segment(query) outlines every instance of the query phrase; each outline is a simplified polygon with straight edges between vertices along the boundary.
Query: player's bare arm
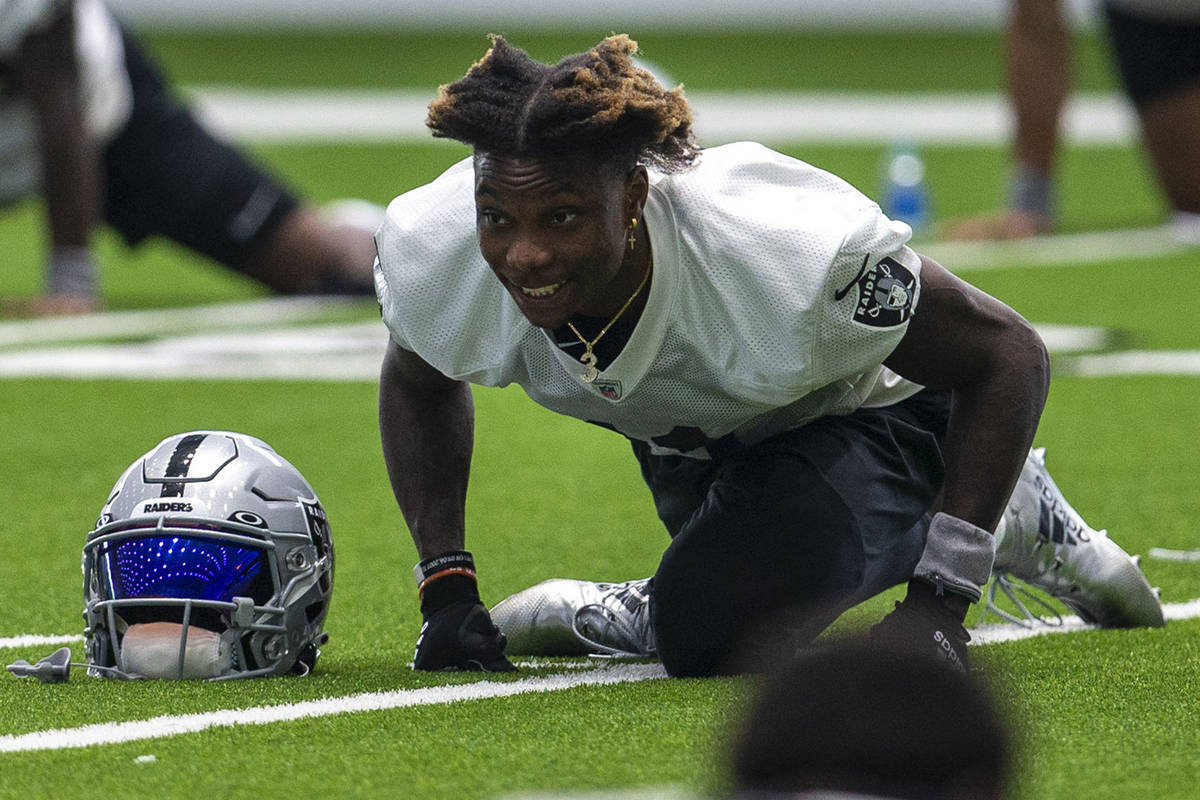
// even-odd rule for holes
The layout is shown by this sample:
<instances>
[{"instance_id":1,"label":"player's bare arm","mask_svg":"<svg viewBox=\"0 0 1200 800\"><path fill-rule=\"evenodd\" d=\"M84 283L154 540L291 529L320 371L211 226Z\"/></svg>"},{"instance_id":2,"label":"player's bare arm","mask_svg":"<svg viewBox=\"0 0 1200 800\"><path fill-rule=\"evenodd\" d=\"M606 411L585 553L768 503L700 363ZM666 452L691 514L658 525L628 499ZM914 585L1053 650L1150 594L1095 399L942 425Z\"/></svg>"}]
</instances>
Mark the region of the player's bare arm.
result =
<instances>
[{"instance_id":1,"label":"player's bare arm","mask_svg":"<svg viewBox=\"0 0 1200 800\"><path fill-rule=\"evenodd\" d=\"M953 390L952 408L943 449L946 467L942 511L992 532L1009 498L1031 444L1048 390L1049 364L1045 347L1035 329L1010 307L956 277L934 261L922 255L922 287L919 305L899 346L884 363L906 378L929 387Z\"/></svg>"},{"instance_id":2,"label":"player's bare arm","mask_svg":"<svg viewBox=\"0 0 1200 800\"><path fill-rule=\"evenodd\" d=\"M460 669L511 672L515 667L503 656L505 638L491 621L478 592L473 556L464 549L464 506L472 451L474 410L469 385L445 377L414 353L389 342L380 378L380 423L383 452L393 490L422 559L415 568L423 622L414 653L413 667L422 670Z\"/></svg>"},{"instance_id":3,"label":"player's bare arm","mask_svg":"<svg viewBox=\"0 0 1200 800\"><path fill-rule=\"evenodd\" d=\"M474 407L468 384L445 377L414 353L389 342L381 371L379 405L383 454L393 490L422 559L464 547L464 508L473 443Z\"/></svg>"}]
</instances>

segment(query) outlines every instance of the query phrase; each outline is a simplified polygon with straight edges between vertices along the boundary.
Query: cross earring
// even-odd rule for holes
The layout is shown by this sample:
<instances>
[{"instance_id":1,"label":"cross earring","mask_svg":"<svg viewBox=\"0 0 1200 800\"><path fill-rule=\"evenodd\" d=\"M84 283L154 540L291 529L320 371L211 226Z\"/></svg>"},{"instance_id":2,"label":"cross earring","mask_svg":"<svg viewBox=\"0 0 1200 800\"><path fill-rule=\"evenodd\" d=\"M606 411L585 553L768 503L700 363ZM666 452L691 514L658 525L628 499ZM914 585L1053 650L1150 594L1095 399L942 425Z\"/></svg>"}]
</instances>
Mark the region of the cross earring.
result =
<instances>
[{"instance_id":1,"label":"cross earring","mask_svg":"<svg viewBox=\"0 0 1200 800\"><path fill-rule=\"evenodd\" d=\"M635 247L636 238L635 233L638 223L636 217L631 219L631 226L628 239L630 250L633 251Z\"/></svg>"}]
</instances>

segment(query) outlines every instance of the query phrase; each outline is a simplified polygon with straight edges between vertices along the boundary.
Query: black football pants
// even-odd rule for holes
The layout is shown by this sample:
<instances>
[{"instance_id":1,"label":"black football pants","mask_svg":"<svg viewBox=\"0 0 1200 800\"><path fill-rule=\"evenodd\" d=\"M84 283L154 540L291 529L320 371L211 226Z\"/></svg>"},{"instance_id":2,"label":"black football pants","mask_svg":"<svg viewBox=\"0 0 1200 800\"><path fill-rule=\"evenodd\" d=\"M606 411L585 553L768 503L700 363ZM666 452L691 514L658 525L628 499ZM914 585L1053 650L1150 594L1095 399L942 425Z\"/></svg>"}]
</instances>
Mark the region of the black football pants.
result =
<instances>
[{"instance_id":1,"label":"black football pants","mask_svg":"<svg viewBox=\"0 0 1200 800\"><path fill-rule=\"evenodd\" d=\"M654 576L652 611L659 655L669 675L694 676L750 671L763 667L770 657L811 640L846 608L910 578L923 550L930 509L941 489L944 469L940 445L949 411L949 394L927 390L897 405L822 419L712 461L651 454L648 444L632 443L659 515L673 538Z\"/></svg>"}]
</instances>

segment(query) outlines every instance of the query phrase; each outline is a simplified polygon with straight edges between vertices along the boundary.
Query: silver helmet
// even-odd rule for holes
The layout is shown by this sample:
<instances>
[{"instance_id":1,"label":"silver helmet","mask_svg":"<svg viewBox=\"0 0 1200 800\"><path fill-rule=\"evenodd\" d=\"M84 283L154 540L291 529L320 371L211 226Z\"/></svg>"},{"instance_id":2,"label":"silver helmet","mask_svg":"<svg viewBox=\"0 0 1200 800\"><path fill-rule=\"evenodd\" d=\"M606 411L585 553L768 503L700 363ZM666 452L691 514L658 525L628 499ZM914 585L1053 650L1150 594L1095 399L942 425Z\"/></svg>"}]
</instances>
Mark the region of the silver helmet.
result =
<instances>
[{"instance_id":1,"label":"silver helmet","mask_svg":"<svg viewBox=\"0 0 1200 800\"><path fill-rule=\"evenodd\" d=\"M221 679L309 673L328 637L322 630L333 590L334 554L327 517L313 489L299 471L261 440L243 434L221 431L197 431L171 436L134 462L118 480L83 548L85 639L89 674L123 677Z\"/></svg>"}]
</instances>

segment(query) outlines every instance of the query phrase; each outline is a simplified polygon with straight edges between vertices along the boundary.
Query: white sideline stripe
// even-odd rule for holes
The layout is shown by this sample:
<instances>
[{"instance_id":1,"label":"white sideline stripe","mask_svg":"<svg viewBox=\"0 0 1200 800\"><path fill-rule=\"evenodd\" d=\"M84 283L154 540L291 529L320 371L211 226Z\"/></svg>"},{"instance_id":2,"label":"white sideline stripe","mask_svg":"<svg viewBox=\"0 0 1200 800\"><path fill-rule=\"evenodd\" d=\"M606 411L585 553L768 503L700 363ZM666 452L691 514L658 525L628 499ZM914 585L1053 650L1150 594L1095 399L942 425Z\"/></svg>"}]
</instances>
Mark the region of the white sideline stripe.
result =
<instances>
[{"instance_id":1,"label":"white sideline stripe","mask_svg":"<svg viewBox=\"0 0 1200 800\"><path fill-rule=\"evenodd\" d=\"M744 92L688 91L698 135L704 145L746 139L767 142L840 142L881 143L904 137L921 143L1002 144L1010 141L1013 124L1008 98L996 93L903 94L752 91ZM188 90L197 115L222 136L257 142L308 141L387 141L437 143L424 124L428 103L436 96L436 90L250 90L199 85ZM1073 94L1064 110L1062 128L1066 142L1092 145L1126 143L1137 139L1137 120L1127 100L1118 93Z\"/></svg>"},{"instance_id":2,"label":"white sideline stripe","mask_svg":"<svg viewBox=\"0 0 1200 800\"><path fill-rule=\"evenodd\" d=\"M173 308L100 312L75 316L42 318L0 322L0 347L44 343L175 333L192 330L240 330L309 319L340 309L360 307L364 301L347 298L326 296L277 297L258 300Z\"/></svg>"},{"instance_id":3,"label":"white sideline stripe","mask_svg":"<svg viewBox=\"0 0 1200 800\"><path fill-rule=\"evenodd\" d=\"M386 328L378 321L262 329L251 335L236 330L135 342L0 350L0 378L39 377L174 380L219 379L345 381L377 381L387 339ZM1051 352L1062 353L1101 349L1109 343L1110 335L1104 328L1060 325L1036 325Z\"/></svg>"},{"instance_id":4,"label":"white sideline stripe","mask_svg":"<svg viewBox=\"0 0 1200 800\"><path fill-rule=\"evenodd\" d=\"M1169 223L1159 226L1040 236L1024 239L990 241L936 242L915 242L913 246L953 272L1005 268L1058 267L1124 259L1158 257L1200 251L1200 231L1185 224Z\"/></svg>"},{"instance_id":5,"label":"white sideline stripe","mask_svg":"<svg viewBox=\"0 0 1200 800\"><path fill-rule=\"evenodd\" d=\"M388 335L385 327L379 320L362 322L260 330L251 335L241 331L166 338L143 342L20 349L0 353L0 377L126 378L160 380L221 379L263 380L377 381Z\"/></svg>"},{"instance_id":6,"label":"white sideline stripe","mask_svg":"<svg viewBox=\"0 0 1200 800\"><path fill-rule=\"evenodd\" d=\"M1148 557L1160 560L1183 562L1195 562L1200 561L1200 550L1182 550L1154 547L1149 549L1148 553Z\"/></svg>"},{"instance_id":7,"label":"white sideline stripe","mask_svg":"<svg viewBox=\"0 0 1200 800\"><path fill-rule=\"evenodd\" d=\"M594 667L577 674L560 674L508 682L482 681L470 684L368 693L281 705L222 710L184 715L167 715L144 720L94 724L68 729L58 729L0 736L0 753L70 749L167 737L198 732L211 728L266 724L327 716L512 696L529 693L560 691L580 686L610 685L666 678L665 670L656 662ZM988 645L1062 633L1071 633L1100 628L1082 622L1077 616L1066 616L1061 626L1026 627L1014 624L988 625L971 630L971 645ZM1200 618L1200 599L1162 606L1167 620ZM76 640L82 637L29 637L0 638L0 643L29 639ZM546 666L555 662L521 662L533 666Z\"/></svg>"},{"instance_id":8,"label":"white sideline stripe","mask_svg":"<svg viewBox=\"0 0 1200 800\"><path fill-rule=\"evenodd\" d=\"M1148 375L1200 376L1200 351L1124 351L1104 354L1073 356L1056 363L1056 369L1062 374L1085 377Z\"/></svg>"},{"instance_id":9,"label":"white sideline stripe","mask_svg":"<svg viewBox=\"0 0 1200 800\"><path fill-rule=\"evenodd\" d=\"M1038 628L1031 628L1013 623L989 624L970 629L972 637L971 644L986 644L1030 638L1047 633L1058 633L1101 628L1084 622L1075 615L1064 615L1064 626L1042 626ZM67 644L83 641L83 635L22 635L0 639L0 650L40 645ZM531 668L567 668L592 667L615 662L597 659L586 661L576 661L552 659L517 661L516 666ZM1200 598L1187 601L1162 604L1164 617L1169 620L1180 620L1200 618ZM1151 548L1150 556L1168 558L1164 553L1185 555L1187 561L1200 560L1200 551L1179 551Z\"/></svg>"},{"instance_id":10,"label":"white sideline stripe","mask_svg":"<svg viewBox=\"0 0 1200 800\"><path fill-rule=\"evenodd\" d=\"M667 678L660 664L636 664L593 669L581 674L562 674L504 682L487 680L468 684L368 693L288 704L180 715L166 715L144 720L86 725L79 727L0 736L0 752L23 752L68 749L168 737L220 727L259 725L310 718L503 697L532 693L560 691L581 686L609 685Z\"/></svg>"},{"instance_id":11,"label":"white sideline stripe","mask_svg":"<svg viewBox=\"0 0 1200 800\"><path fill-rule=\"evenodd\" d=\"M11 649L38 646L61 645L83 642L83 635L20 635L9 637L0 637L0 649Z\"/></svg>"},{"instance_id":12,"label":"white sideline stripe","mask_svg":"<svg viewBox=\"0 0 1200 800\"><path fill-rule=\"evenodd\" d=\"M1084 622L1076 615L1064 615L1061 625L1040 625L1036 627L1028 627L1012 623L986 625L970 629L971 645L987 645L1022 640L1039 636L1069 633L1091 630L1102 630L1100 626ZM1200 598L1189 601L1161 605L1165 620L1185 620L1200 617Z\"/></svg>"}]
</instances>

